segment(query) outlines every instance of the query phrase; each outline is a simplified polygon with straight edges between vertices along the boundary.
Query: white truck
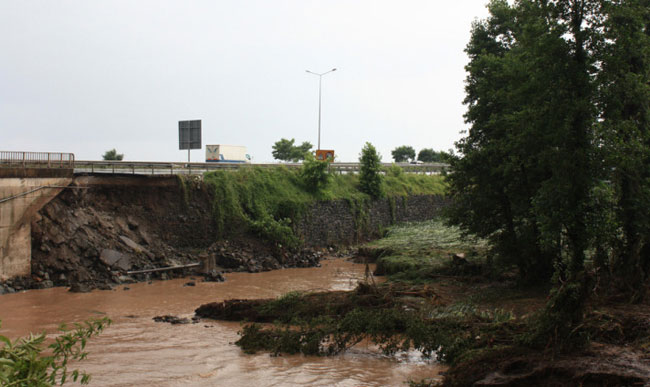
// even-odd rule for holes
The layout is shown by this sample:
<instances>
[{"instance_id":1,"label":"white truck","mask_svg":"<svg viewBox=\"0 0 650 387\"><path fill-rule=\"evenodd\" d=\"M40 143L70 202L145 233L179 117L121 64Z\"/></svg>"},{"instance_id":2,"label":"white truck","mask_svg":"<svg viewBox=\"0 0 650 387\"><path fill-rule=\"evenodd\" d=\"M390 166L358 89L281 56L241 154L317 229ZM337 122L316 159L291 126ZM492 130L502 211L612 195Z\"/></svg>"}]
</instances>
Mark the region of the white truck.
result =
<instances>
[{"instance_id":1,"label":"white truck","mask_svg":"<svg viewBox=\"0 0 650 387\"><path fill-rule=\"evenodd\" d=\"M238 163L250 163L250 155L248 155L245 146L223 145L206 145L206 162Z\"/></svg>"}]
</instances>

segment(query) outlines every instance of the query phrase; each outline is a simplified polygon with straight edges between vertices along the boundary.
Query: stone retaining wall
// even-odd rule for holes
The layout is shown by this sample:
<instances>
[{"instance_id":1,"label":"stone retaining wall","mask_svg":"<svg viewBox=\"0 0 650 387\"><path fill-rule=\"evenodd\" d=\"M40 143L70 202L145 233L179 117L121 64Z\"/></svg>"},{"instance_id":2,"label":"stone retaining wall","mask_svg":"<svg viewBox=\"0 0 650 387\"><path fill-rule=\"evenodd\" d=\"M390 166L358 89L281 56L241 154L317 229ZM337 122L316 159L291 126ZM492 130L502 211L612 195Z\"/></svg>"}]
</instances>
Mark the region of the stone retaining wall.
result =
<instances>
[{"instance_id":1,"label":"stone retaining wall","mask_svg":"<svg viewBox=\"0 0 650 387\"><path fill-rule=\"evenodd\" d=\"M359 202L342 200L318 202L309 210L297 227L298 232L308 246L323 246L348 245L379 236L389 226L398 222L413 221L420 221L432 219L440 215L440 211L448 204L448 199L441 196L425 195L386 198L374 201Z\"/></svg>"}]
</instances>

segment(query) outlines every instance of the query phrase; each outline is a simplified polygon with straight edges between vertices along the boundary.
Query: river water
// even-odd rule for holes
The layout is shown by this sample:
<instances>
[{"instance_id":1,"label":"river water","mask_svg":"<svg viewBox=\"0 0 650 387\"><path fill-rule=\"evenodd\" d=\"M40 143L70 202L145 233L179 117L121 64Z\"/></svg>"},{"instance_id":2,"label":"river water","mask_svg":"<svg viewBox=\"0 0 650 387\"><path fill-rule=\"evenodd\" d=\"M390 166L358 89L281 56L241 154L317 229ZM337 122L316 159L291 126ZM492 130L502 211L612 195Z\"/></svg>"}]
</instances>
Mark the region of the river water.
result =
<instances>
[{"instance_id":1,"label":"river water","mask_svg":"<svg viewBox=\"0 0 650 387\"><path fill-rule=\"evenodd\" d=\"M260 273L228 273L224 283L204 283L197 280L195 286L182 286L191 279L180 279L127 285L131 290L125 290L123 285L111 291L94 291L90 293L71 293L62 287L0 296L0 334L14 338L33 332L56 332L58 325L108 315L114 323L98 337L91 339L87 347L90 356L77 366L92 375L91 386L387 386L403 386L405 381L427 378L440 379L439 372L444 369L433 361L422 358L416 351L386 357L370 345L358 345L341 355L328 357L294 355L273 357L266 353L246 355L234 343L238 338L239 323L203 320L196 324L176 325L153 322L152 317L160 315L193 316L194 309L204 303L234 298L271 298L292 291L353 289L364 274L364 266L337 259L323 260L321 268L289 269Z\"/></svg>"}]
</instances>

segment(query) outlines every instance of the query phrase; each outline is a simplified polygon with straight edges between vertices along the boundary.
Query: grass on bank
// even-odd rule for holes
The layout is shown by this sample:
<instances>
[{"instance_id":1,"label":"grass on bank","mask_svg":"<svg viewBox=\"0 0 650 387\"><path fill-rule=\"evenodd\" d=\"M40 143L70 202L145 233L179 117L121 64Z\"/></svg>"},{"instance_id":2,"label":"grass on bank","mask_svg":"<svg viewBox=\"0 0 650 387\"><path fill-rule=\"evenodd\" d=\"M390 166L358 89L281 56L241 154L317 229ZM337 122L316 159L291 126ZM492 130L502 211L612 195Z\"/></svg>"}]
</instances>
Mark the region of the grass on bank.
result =
<instances>
[{"instance_id":1,"label":"grass on bank","mask_svg":"<svg viewBox=\"0 0 650 387\"><path fill-rule=\"evenodd\" d=\"M310 205L317 201L344 199L359 206L367 206L371 198L359 190L359 177L354 174L337 175L328 173L328 183L318 189L314 189L305 179L302 170L290 169L282 166L267 168L251 166L232 171L217 171L205 173L204 179L214 196L212 213L220 236L226 236L234 229L247 229L283 247L295 248L300 246L301 242L294 232L293 225L303 216ZM384 180L387 196L421 195L425 194L444 195L446 185L442 176L419 175L400 173L387 173Z\"/></svg>"},{"instance_id":2,"label":"grass on bank","mask_svg":"<svg viewBox=\"0 0 650 387\"><path fill-rule=\"evenodd\" d=\"M444 225L442 220L436 219L422 222L400 224L391 227L384 238L377 240L365 245L364 250L372 252L376 257L377 268L376 273L380 275L390 275L392 280L411 280L418 279L425 280L434 273L449 273L470 268L475 271L485 257L487 245L484 240L473 238L464 238L458 228ZM454 260L454 255L464 258Z\"/></svg>"}]
</instances>

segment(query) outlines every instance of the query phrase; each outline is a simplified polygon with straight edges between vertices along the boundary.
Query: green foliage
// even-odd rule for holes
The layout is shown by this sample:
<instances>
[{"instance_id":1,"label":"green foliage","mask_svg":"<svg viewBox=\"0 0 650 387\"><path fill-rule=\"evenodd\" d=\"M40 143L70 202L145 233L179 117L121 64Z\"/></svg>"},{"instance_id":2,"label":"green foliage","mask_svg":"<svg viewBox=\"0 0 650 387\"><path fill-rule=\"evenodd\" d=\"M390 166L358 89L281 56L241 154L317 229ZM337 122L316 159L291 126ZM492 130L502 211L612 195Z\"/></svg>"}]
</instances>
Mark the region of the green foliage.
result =
<instances>
[{"instance_id":1,"label":"green foliage","mask_svg":"<svg viewBox=\"0 0 650 387\"><path fill-rule=\"evenodd\" d=\"M404 173L395 173L390 166L390 170L383 178L382 188L387 196L399 196L406 197L411 195L434 194L444 196L447 191L447 185L446 180L443 176L410 174Z\"/></svg>"},{"instance_id":2,"label":"green foliage","mask_svg":"<svg viewBox=\"0 0 650 387\"><path fill-rule=\"evenodd\" d=\"M596 59L588 55L588 47L599 42L597 21L598 11L596 2L589 0L581 7L565 0L546 5L537 1L523 1L509 5L507 1L495 0L489 6L491 16L485 21L475 23L466 51L470 57L466 90L468 110L465 117L471 128L467 136L456 144L461 156L450 159L454 173L449 176L450 190L454 200L448 219L465 231L489 239L497 255L518 265L522 282L543 282L550 279L555 261L567 257L574 276L582 270L589 241L593 236L593 225L587 222L593 217L592 188L596 182L592 133L596 118L593 102L595 88L592 73Z\"/></svg>"},{"instance_id":3,"label":"green foliage","mask_svg":"<svg viewBox=\"0 0 650 387\"><path fill-rule=\"evenodd\" d=\"M278 220L275 219L270 216L265 216L260 219L251 221L250 226L252 231L261 237L274 242L278 243L278 247L287 247L291 249L299 247L301 243L300 239L295 234L291 225L291 218L282 218Z\"/></svg>"},{"instance_id":4,"label":"green foliage","mask_svg":"<svg viewBox=\"0 0 650 387\"><path fill-rule=\"evenodd\" d=\"M381 157L378 153L373 145L368 142L367 141L360 154L360 161L361 165L359 177L360 190L373 198L379 198L384 196L385 192L383 186L383 176L381 173Z\"/></svg>"},{"instance_id":5,"label":"green foliage","mask_svg":"<svg viewBox=\"0 0 650 387\"><path fill-rule=\"evenodd\" d=\"M119 161L123 160L124 155L122 154L118 154L115 148L112 149L107 151L102 155L103 160L112 160Z\"/></svg>"},{"instance_id":6,"label":"green foliage","mask_svg":"<svg viewBox=\"0 0 650 387\"><path fill-rule=\"evenodd\" d=\"M188 189L188 185L186 181L186 178L182 175L176 175L177 180L180 191L181 189L182 199L183 199L182 203L185 208L185 209L189 208L190 198L190 190Z\"/></svg>"},{"instance_id":7,"label":"green foliage","mask_svg":"<svg viewBox=\"0 0 650 387\"><path fill-rule=\"evenodd\" d=\"M316 160L311 153L306 153L304 162L300 170L300 177L307 190L314 192L322 191L330 182L330 175L328 171L329 162Z\"/></svg>"},{"instance_id":8,"label":"green foliage","mask_svg":"<svg viewBox=\"0 0 650 387\"><path fill-rule=\"evenodd\" d=\"M42 354L46 337L45 333L30 336L12 341L6 337L0 335L0 341L3 345L0 349L0 385L22 387L62 385L71 379L74 382L78 381L82 384L87 384L90 380L90 375L78 370L68 371L68 362L82 360L88 356L84 349L88 339L100 333L103 329L111 324L111 320L107 318L96 320L90 320L80 324L74 324L74 329L69 329L63 324L60 329L61 333L49 347L48 355Z\"/></svg>"},{"instance_id":9,"label":"green foliage","mask_svg":"<svg viewBox=\"0 0 650 387\"><path fill-rule=\"evenodd\" d=\"M271 328L263 328L256 324L245 325L240 333L241 339L235 343L248 353L253 353L261 350L270 351L275 354L284 353L301 353L309 355L332 355L337 354L364 340L377 344L386 355L411 349L419 350L426 356L436 355L439 360L451 363L469 351L484 346L497 338L503 338L512 327L512 315L500 310L479 310L468 304L456 304L446 307L441 307L425 313L407 309L400 306L388 306L381 308L371 305L365 305L365 300L357 299L357 306L332 315L330 310L322 307L321 314L309 317L305 320L292 320L290 324L279 324ZM312 298L292 298L292 302L287 308L301 308L300 304L314 302ZM379 294L379 297L389 298L389 296Z\"/></svg>"},{"instance_id":10,"label":"green foliage","mask_svg":"<svg viewBox=\"0 0 650 387\"><path fill-rule=\"evenodd\" d=\"M213 196L212 214L219 236L229 236L236 230L251 231L284 247L294 248L302 244L292 228L300 220L309 206L319 200L334 200L343 199L354 204L367 202L368 196L359 190L359 176L354 174L336 175L327 174L323 163L315 160L306 162L300 170L291 169L281 166L272 168L250 167L242 168L235 171L213 171L205 174L204 181ZM443 177L409 174L404 174L399 177L387 177L388 195L431 194L444 195L446 187ZM363 225L362 212L354 213L359 216L359 227ZM359 206L359 212L364 210ZM323 184L326 179L329 183Z\"/></svg>"},{"instance_id":11,"label":"green foliage","mask_svg":"<svg viewBox=\"0 0 650 387\"><path fill-rule=\"evenodd\" d=\"M464 237L461 232L457 227L449 226L445 225L444 222L438 219L419 222L409 222L403 223L390 227L388 233L384 238L368 243L366 246L396 253L407 256L423 256L435 251L443 253L454 253L469 252L477 249L484 250L488 247L486 241L474 238Z\"/></svg>"},{"instance_id":12,"label":"green foliage","mask_svg":"<svg viewBox=\"0 0 650 387\"><path fill-rule=\"evenodd\" d=\"M642 284L650 279L650 259L648 255L650 228L650 37L647 24L650 19L650 2L643 0L627 0L619 2L606 2L603 13L607 16L603 24L605 37L608 43L602 49L602 70L599 75L600 90L599 99L603 119L598 129L602 152L598 154L604 161L602 178L610 182L615 194L611 206L616 224L620 226L620 233L615 233L618 237L612 245L612 269L616 278L614 287L627 293L636 301L644 299L646 287Z\"/></svg>"},{"instance_id":13,"label":"green foliage","mask_svg":"<svg viewBox=\"0 0 650 387\"><path fill-rule=\"evenodd\" d=\"M368 210L370 202L364 197L358 198L352 198L348 199L348 203L355 223L356 241L361 240L362 235L366 234L368 230L369 226L369 214Z\"/></svg>"},{"instance_id":14,"label":"green foliage","mask_svg":"<svg viewBox=\"0 0 650 387\"><path fill-rule=\"evenodd\" d=\"M481 267L487 246L485 241L464 237L458 228L446 226L441 220L399 224L390 227L384 238L366 244L365 248L381 251L381 256L376 260L377 266L376 273L380 275L390 275L392 281L430 281L433 275L442 274L462 275L467 274L481 274L477 272ZM456 265L452 259L453 254L464 254L467 262L461 265Z\"/></svg>"},{"instance_id":15,"label":"green foliage","mask_svg":"<svg viewBox=\"0 0 650 387\"><path fill-rule=\"evenodd\" d=\"M257 167L240 169L236 171L217 171L208 173L204 176L204 180L212 189L214 197L213 208L213 215L218 231L221 236L229 235L233 230L241 228L250 230L267 239L285 247L296 248L300 243L291 226L294 221L300 218L308 203L314 200L313 195L304 190L303 186L296 172L283 167L264 169Z\"/></svg>"},{"instance_id":16,"label":"green foliage","mask_svg":"<svg viewBox=\"0 0 650 387\"><path fill-rule=\"evenodd\" d=\"M474 23L471 38L466 50L470 58L466 85L467 123L472 126L466 136L456 144L459 155L452 157L449 190L453 200L447 219L463 231L488 239L495 255L518 266L521 281L526 283L552 281L556 286L531 340L538 344L574 342L575 330L582 320L586 303L589 263L597 266L601 273L611 270L615 277L610 288L627 292L635 300L642 299L650 277L650 97L650 35L648 31L650 4L647 0L599 1L516 1L494 0L489 3L490 18Z\"/></svg>"},{"instance_id":17,"label":"green foliage","mask_svg":"<svg viewBox=\"0 0 650 387\"><path fill-rule=\"evenodd\" d=\"M560 286L551 290L548 303L543 311L536 318L531 325L529 330L520 339L523 344L535 348L551 348L557 352L583 347L588 342L588 338L580 327L584 317L587 298L587 281L575 281L565 282Z\"/></svg>"},{"instance_id":18,"label":"green foliage","mask_svg":"<svg viewBox=\"0 0 650 387\"><path fill-rule=\"evenodd\" d=\"M433 162L446 162L450 155L443 151L437 152L431 148L423 148L418 154L417 160L428 163Z\"/></svg>"},{"instance_id":19,"label":"green foliage","mask_svg":"<svg viewBox=\"0 0 650 387\"><path fill-rule=\"evenodd\" d=\"M403 168L397 165L393 164L389 167L386 167L385 170L386 176L388 176L398 178L405 174L404 173Z\"/></svg>"},{"instance_id":20,"label":"green foliage","mask_svg":"<svg viewBox=\"0 0 650 387\"><path fill-rule=\"evenodd\" d=\"M391 154L395 162L406 162L415 159L415 151L413 147L405 145L398 147L391 151Z\"/></svg>"},{"instance_id":21,"label":"green foliage","mask_svg":"<svg viewBox=\"0 0 650 387\"><path fill-rule=\"evenodd\" d=\"M289 161L297 162L305 158L305 154L309 152L313 146L310 142L304 142L298 146L294 145L295 139L288 140L283 138L273 145L273 149L272 154L274 158L278 160Z\"/></svg>"}]
</instances>

